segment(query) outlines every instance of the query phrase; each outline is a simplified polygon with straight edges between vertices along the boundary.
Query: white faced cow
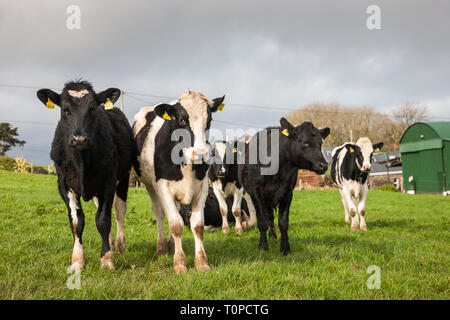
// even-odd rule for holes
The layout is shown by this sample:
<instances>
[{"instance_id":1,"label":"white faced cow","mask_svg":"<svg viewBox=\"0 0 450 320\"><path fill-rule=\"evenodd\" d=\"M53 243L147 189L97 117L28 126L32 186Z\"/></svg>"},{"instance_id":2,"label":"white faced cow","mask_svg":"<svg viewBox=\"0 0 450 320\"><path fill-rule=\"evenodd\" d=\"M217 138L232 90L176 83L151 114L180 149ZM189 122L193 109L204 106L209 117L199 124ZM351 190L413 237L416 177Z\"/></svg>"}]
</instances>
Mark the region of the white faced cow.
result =
<instances>
[{"instance_id":1,"label":"white faced cow","mask_svg":"<svg viewBox=\"0 0 450 320\"><path fill-rule=\"evenodd\" d=\"M176 102L169 104L160 104L153 107L144 107L135 115L133 128L138 150L138 158L143 181L152 201L152 210L156 216L158 230L157 243L157 255L168 253L168 246L175 246L174 259L174 270L176 274L186 271L186 259L182 247L181 237L183 232L184 226L182 217L179 213L179 206L192 204L192 212L190 223L195 238L195 265L198 271L210 270L203 244L204 218L204 206L208 191L208 181L207 172L210 166L206 162L209 152L207 141L206 132L210 127L212 118L211 114L216 111L223 101L224 97L210 100L202 94L194 91L187 91ZM169 243L166 242L164 231L164 215L167 217L170 231Z\"/></svg>"},{"instance_id":2,"label":"white faced cow","mask_svg":"<svg viewBox=\"0 0 450 320\"><path fill-rule=\"evenodd\" d=\"M365 206L368 190L368 178L371 168L372 154L374 150L378 151L383 147L383 142L372 145L370 139L366 137L358 138L356 144L348 142L341 146L336 148L332 152L331 178L340 191L345 212L345 221L350 223L350 215L352 218L351 230L356 230L359 224L361 230L367 230L365 219ZM360 217L360 224L358 218L358 213Z\"/></svg>"}]
</instances>

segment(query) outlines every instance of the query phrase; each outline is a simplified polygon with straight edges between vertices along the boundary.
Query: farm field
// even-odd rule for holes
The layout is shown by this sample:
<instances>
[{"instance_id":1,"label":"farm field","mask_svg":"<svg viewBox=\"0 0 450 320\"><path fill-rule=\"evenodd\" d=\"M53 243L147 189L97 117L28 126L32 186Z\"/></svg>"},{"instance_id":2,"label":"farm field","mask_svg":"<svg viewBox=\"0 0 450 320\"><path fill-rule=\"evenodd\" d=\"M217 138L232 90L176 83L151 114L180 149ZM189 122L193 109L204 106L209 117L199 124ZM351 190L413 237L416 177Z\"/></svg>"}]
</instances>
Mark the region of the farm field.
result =
<instances>
[{"instance_id":1,"label":"farm field","mask_svg":"<svg viewBox=\"0 0 450 320\"><path fill-rule=\"evenodd\" d=\"M125 228L127 251L124 255L115 254L116 270L112 272L101 269L99 259L101 240L95 225L95 205L91 202L83 203L86 216L86 224L83 236L86 264L81 276L81 289L70 290L66 286L73 245L66 209L57 191L56 176L22 174L0 171L0 299L449 299L450 261L449 230L450 198L436 195L410 195L370 190L367 203L367 219L368 231L350 231L350 226L344 222L344 214L339 192L334 190L295 191L291 208L289 234L292 253L285 258L279 251L279 239L269 238L269 252L262 252L257 248L259 236L257 228L247 231L241 236L237 236L232 228L228 235L221 232L205 232L204 243L212 272L198 273L194 266L194 240L191 232L186 226L183 236L183 247L187 257L188 272L179 276L173 275L172 255L160 257L155 256L156 236L155 221L145 189L130 188ZM367 268L373 264L381 268L381 289L368 290L366 283L368 277ZM115 234L115 222L113 218L113 234Z\"/></svg>"}]
</instances>

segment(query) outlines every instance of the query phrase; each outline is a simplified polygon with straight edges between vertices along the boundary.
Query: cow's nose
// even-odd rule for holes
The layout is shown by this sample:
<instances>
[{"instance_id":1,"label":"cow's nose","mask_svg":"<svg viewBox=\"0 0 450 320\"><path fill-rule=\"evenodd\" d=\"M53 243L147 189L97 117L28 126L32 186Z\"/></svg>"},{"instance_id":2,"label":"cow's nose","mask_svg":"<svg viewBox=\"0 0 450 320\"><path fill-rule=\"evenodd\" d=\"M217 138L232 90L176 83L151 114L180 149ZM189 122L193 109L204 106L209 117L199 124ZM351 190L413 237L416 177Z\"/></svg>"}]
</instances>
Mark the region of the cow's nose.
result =
<instances>
[{"instance_id":1,"label":"cow's nose","mask_svg":"<svg viewBox=\"0 0 450 320\"><path fill-rule=\"evenodd\" d=\"M363 166L363 170L366 171L370 171L371 169L371 165L370 164L366 164Z\"/></svg>"},{"instance_id":2,"label":"cow's nose","mask_svg":"<svg viewBox=\"0 0 450 320\"><path fill-rule=\"evenodd\" d=\"M193 152L193 158L196 159L200 159L205 156L208 152L206 149L194 149Z\"/></svg>"},{"instance_id":3,"label":"cow's nose","mask_svg":"<svg viewBox=\"0 0 450 320\"><path fill-rule=\"evenodd\" d=\"M79 136L81 135L73 135L71 139L71 142L74 147L81 148L87 148L88 137L85 135Z\"/></svg>"}]
</instances>

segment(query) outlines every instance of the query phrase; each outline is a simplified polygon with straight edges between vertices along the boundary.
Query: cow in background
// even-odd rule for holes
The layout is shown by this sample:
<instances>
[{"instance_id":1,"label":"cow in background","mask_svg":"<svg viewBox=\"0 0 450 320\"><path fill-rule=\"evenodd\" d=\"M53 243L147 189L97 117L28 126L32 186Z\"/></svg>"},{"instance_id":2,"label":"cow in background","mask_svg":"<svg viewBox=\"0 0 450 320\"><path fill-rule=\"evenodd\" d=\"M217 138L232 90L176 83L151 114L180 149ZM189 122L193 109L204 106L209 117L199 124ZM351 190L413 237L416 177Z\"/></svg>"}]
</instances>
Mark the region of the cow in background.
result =
<instances>
[{"instance_id":1,"label":"cow in background","mask_svg":"<svg viewBox=\"0 0 450 320\"><path fill-rule=\"evenodd\" d=\"M152 202L152 210L156 217L158 233L157 240L157 255L168 253L168 247L174 244L175 250L173 259L174 265L174 272L178 274L187 270L185 255L183 251L181 238L184 227L183 219L179 212L179 205L192 205L192 213L190 221L195 241L195 267L200 271L210 270L203 244L204 218L204 206L208 191L208 181L207 172L210 166L207 162L209 154L209 147L207 143L207 132L211 125L212 113L217 111L222 104L224 97L211 100L199 92L187 91L177 101L167 104L160 104L153 107L144 107L135 115L133 128L138 150L138 156L142 178ZM167 217L170 233L169 244L166 240L164 230L164 216Z\"/></svg>"},{"instance_id":2,"label":"cow in background","mask_svg":"<svg viewBox=\"0 0 450 320\"><path fill-rule=\"evenodd\" d=\"M260 231L259 249L268 250L267 233L270 221L273 225L273 211L278 207L279 218L278 219L281 236L280 251L285 255L289 254L290 248L288 237L289 212L299 169L307 169L323 175L329 167L321 152L322 142L330 133L330 128L317 129L310 121L294 127L286 118L280 118L281 127L273 127L264 129L253 136L246 146L245 159L245 164L239 164L239 181L243 186L246 193L250 195L256 210L258 227ZM257 163L250 163L251 156L249 152L260 154L260 139L264 140L266 136L267 148L264 153L269 156L271 165L278 160L279 165L277 172L272 174L263 174L262 169L267 165L258 156ZM279 159L272 157L278 151ZM272 137L275 133L275 141L272 146ZM258 146L258 150L252 150L253 146Z\"/></svg>"},{"instance_id":3,"label":"cow in background","mask_svg":"<svg viewBox=\"0 0 450 320\"><path fill-rule=\"evenodd\" d=\"M82 237L85 221L84 213L81 206L80 197L85 201L93 199L98 208L95 219L97 227L102 239L101 260L101 266L110 269L114 269L112 248L113 244L111 229L111 210L115 197L115 212L117 223L116 250L120 252L125 252L124 222L126 211L126 204L130 170L133 163L137 172L136 149L131 128L124 114L118 108L113 108L113 103L120 97L120 89L111 88L99 93L94 92L92 85L86 81L72 81L66 83L61 95L49 89L42 89L37 92L38 97L49 109L57 105L61 108L61 117L56 129L51 150L51 158L54 162L58 178L58 187L60 195L67 207L70 225L74 240L74 245L72 257L72 267L81 268L85 265Z\"/></svg>"},{"instance_id":4,"label":"cow in background","mask_svg":"<svg viewBox=\"0 0 450 320\"><path fill-rule=\"evenodd\" d=\"M365 137L360 137L356 143L348 142L339 147L335 148L332 152L331 177L335 185L339 188L345 212L345 221L350 223L350 216L352 221L351 226L351 230L356 230L359 224L360 230L367 230L365 218L365 207L368 191L368 177L370 173L373 151L378 152L383 146L383 142L372 144L369 138ZM360 218L360 223L358 220L358 214Z\"/></svg>"},{"instance_id":5,"label":"cow in background","mask_svg":"<svg viewBox=\"0 0 450 320\"><path fill-rule=\"evenodd\" d=\"M223 220L220 209L219 203L215 194L213 188L210 187L208 191L208 196L205 203L204 212L204 220L205 230L214 231L217 227L221 227L223 224ZM243 198L241 202L241 222L244 229L246 229L246 224L248 223L249 215L249 209L247 205L247 201ZM229 223L235 222L235 217L232 210L234 199L233 195L226 198L227 209L227 213L226 218ZM189 205L182 205L180 211L186 226L190 226L191 206Z\"/></svg>"},{"instance_id":6,"label":"cow in background","mask_svg":"<svg viewBox=\"0 0 450 320\"><path fill-rule=\"evenodd\" d=\"M209 170L208 175L213 187L214 193L219 204L220 212L222 216L222 231L226 234L229 230L227 215L228 209L226 198L230 197L234 198L231 210L235 219L235 230L238 235L242 234L243 227L241 219L241 204L243 197L244 190L238 180L238 162L237 164L238 155L238 141L224 142L226 141L216 141L212 148L212 153L215 158ZM253 219L250 219L250 223L245 222L245 228L255 226L255 213L253 209L252 213ZM247 200L251 203L251 198ZM250 208L254 208L252 203ZM239 142L244 144L246 142Z\"/></svg>"}]
</instances>

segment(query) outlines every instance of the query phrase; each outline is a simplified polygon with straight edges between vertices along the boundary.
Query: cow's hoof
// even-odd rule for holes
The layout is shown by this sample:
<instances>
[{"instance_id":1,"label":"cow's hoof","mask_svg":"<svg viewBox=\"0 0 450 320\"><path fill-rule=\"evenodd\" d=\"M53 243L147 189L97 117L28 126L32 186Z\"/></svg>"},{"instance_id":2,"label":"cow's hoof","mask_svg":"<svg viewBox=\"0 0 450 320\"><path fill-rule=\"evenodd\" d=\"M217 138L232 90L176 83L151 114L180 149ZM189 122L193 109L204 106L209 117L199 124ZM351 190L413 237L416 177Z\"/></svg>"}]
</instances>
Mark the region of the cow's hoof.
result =
<instances>
[{"instance_id":1,"label":"cow's hoof","mask_svg":"<svg viewBox=\"0 0 450 320\"><path fill-rule=\"evenodd\" d=\"M126 242L124 237L120 237L122 238L116 238L115 248L116 252L121 253L121 254L125 253L126 249Z\"/></svg>"},{"instance_id":2,"label":"cow's hoof","mask_svg":"<svg viewBox=\"0 0 450 320\"><path fill-rule=\"evenodd\" d=\"M102 268L109 270L113 270L115 269L113 259L113 255L112 251L108 251L101 259L101 264Z\"/></svg>"},{"instance_id":3,"label":"cow's hoof","mask_svg":"<svg viewBox=\"0 0 450 320\"><path fill-rule=\"evenodd\" d=\"M242 228L235 228L235 231L237 235L242 235L243 231Z\"/></svg>"},{"instance_id":4,"label":"cow's hoof","mask_svg":"<svg viewBox=\"0 0 450 320\"><path fill-rule=\"evenodd\" d=\"M187 271L187 269L185 265L177 265L175 266L174 267L174 272L175 274L179 274L183 273Z\"/></svg>"},{"instance_id":5,"label":"cow's hoof","mask_svg":"<svg viewBox=\"0 0 450 320\"><path fill-rule=\"evenodd\" d=\"M247 222L245 221L244 221L241 223L243 230L247 230L249 227Z\"/></svg>"},{"instance_id":6,"label":"cow's hoof","mask_svg":"<svg viewBox=\"0 0 450 320\"><path fill-rule=\"evenodd\" d=\"M268 251L268 243L260 243L258 247L259 247L260 250Z\"/></svg>"},{"instance_id":7,"label":"cow's hoof","mask_svg":"<svg viewBox=\"0 0 450 320\"><path fill-rule=\"evenodd\" d=\"M358 225L352 225L351 228L352 231L356 231L358 229Z\"/></svg>"},{"instance_id":8,"label":"cow's hoof","mask_svg":"<svg viewBox=\"0 0 450 320\"><path fill-rule=\"evenodd\" d=\"M223 233L228 233L229 231L229 227L228 226L224 227L223 225L222 230Z\"/></svg>"},{"instance_id":9,"label":"cow's hoof","mask_svg":"<svg viewBox=\"0 0 450 320\"><path fill-rule=\"evenodd\" d=\"M365 225L361 225L360 228L361 230L366 231L367 231L367 226Z\"/></svg>"},{"instance_id":10,"label":"cow's hoof","mask_svg":"<svg viewBox=\"0 0 450 320\"><path fill-rule=\"evenodd\" d=\"M72 261L71 269L74 270L79 270L81 271L83 269L84 265L84 261Z\"/></svg>"}]
</instances>

